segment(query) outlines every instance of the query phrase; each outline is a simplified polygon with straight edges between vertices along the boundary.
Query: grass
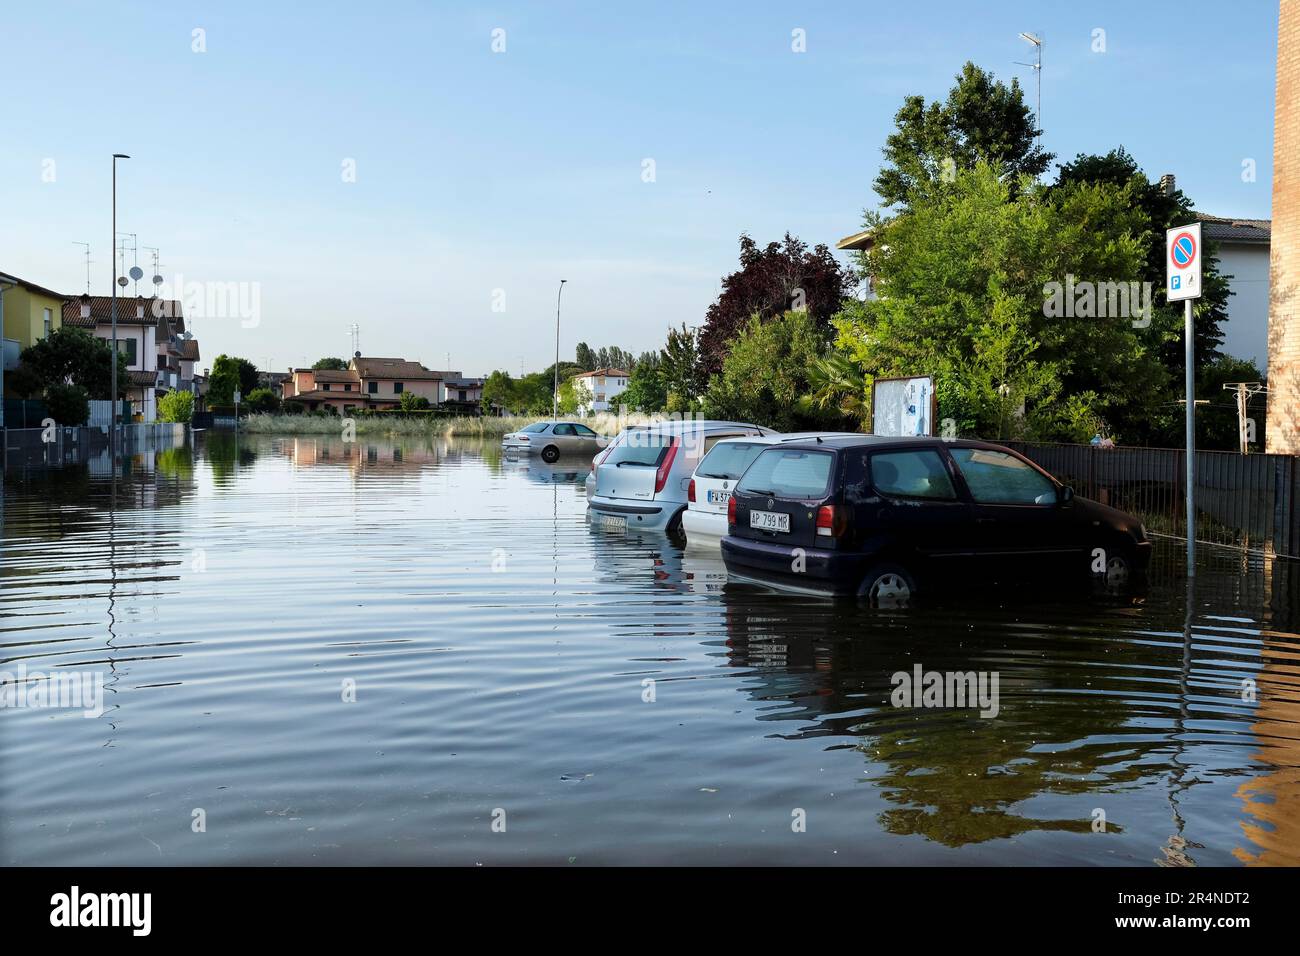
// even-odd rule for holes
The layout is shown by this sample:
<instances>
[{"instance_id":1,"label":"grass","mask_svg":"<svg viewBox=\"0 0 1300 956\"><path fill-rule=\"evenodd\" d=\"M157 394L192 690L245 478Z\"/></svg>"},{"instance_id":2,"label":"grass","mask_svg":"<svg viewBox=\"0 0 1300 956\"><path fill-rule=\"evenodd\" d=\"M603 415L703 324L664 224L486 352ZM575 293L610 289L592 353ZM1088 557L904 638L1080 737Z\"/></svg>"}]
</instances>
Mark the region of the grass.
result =
<instances>
[{"instance_id":1,"label":"grass","mask_svg":"<svg viewBox=\"0 0 1300 956\"><path fill-rule=\"evenodd\" d=\"M542 416L458 416L446 418L355 418L356 434L428 436L482 438L498 438L538 421L547 419ZM344 418L338 416L267 414L253 414L242 421L241 426L245 432L278 435L340 434ZM615 414L599 413L580 421L601 434L616 435L624 426L649 423L649 416L631 413L622 418Z\"/></svg>"}]
</instances>

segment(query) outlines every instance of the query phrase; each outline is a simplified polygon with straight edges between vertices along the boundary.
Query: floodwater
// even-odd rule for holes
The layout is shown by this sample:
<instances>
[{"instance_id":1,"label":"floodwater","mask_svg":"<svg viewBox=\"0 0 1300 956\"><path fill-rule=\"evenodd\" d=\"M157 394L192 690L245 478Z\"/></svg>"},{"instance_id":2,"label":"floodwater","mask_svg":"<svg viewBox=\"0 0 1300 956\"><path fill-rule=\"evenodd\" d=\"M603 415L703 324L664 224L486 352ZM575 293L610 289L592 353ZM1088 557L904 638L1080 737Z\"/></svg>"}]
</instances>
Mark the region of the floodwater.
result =
<instances>
[{"instance_id":1,"label":"floodwater","mask_svg":"<svg viewBox=\"0 0 1300 956\"><path fill-rule=\"evenodd\" d=\"M1300 856L1300 571L1293 564L1205 549L1189 601L1181 542L1159 540L1146 599L1108 602L1036 593L975 595L908 611L878 611L728 582L720 562L663 537L596 531L584 522L584 461L555 465L503 459L492 443L244 437L208 432L188 447L136 456L120 470L73 467L5 482L0 560L0 669L32 682L72 673L103 678L103 714L12 703L0 712L0 864L875 864L1296 865ZM891 674L922 670L997 673L999 711L893 706Z\"/></svg>"}]
</instances>

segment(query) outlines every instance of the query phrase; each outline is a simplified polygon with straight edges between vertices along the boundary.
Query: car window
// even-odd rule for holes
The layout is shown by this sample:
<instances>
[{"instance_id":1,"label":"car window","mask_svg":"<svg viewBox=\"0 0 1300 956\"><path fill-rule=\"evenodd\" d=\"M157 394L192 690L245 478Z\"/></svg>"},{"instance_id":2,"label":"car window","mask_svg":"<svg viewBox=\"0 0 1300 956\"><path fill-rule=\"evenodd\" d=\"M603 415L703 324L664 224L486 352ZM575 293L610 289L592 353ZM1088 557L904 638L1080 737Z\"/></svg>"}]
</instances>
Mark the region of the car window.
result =
<instances>
[{"instance_id":1,"label":"car window","mask_svg":"<svg viewBox=\"0 0 1300 956\"><path fill-rule=\"evenodd\" d=\"M577 434L583 437L598 437L594 431L586 426L578 424L572 426Z\"/></svg>"},{"instance_id":2,"label":"car window","mask_svg":"<svg viewBox=\"0 0 1300 956\"><path fill-rule=\"evenodd\" d=\"M735 480L741 477L749 466L767 445L733 441L715 445L703 459L697 469L696 474L707 478Z\"/></svg>"},{"instance_id":3,"label":"car window","mask_svg":"<svg viewBox=\"0 0 1300 956\"><path fill-rule=\"evenodd\" d=\"M986 449L956 448L950 450L976 502L1016 504L1054 504L1057 499L1055 486L1044 476L1026 463L1008 453Z\"/></svg>"},{"instance_id":4,"label":"car window","mask_svg":"<svg viewBox=\"0 0 1300 956\"><path fill-rule=\"evenodd\" d=\"M877 453L871 456L870 464L873 487L881 494L944 500L954 500L956 495L948 473L938 452L929 448L905 451Z\"/></svg>"},{"instance_id":5,"label":"car window","mask_svg":"<svg viewBox=\"0 0 1300 956\"><path fill-rule=\"evenodd\" d=\"M633 465L641 465L657 467L668 449L676 440L674 436L637 430L627 432L622 440L612 448L607 458L602 462L602 466Z\"/></svg>"},{"instance_id":6,"label":"car window","mask_svg":"<svg viewBox=\"0 0 1300 956\"><path fill-rule=\"evenodd\" d=\"M530 433L535 433L544 432L548 427L548 423L542 422L538 422L525 427L520 431Z\"/></svg>"},{"instance_id":7,"label":"car window","mask_svg":"<svg viewBox=\"0 0 1300 956\"><path fill-rule=\"evenodd\" d=\"M835 455L827 452L768 447L758 455L737 486L739 492L771 495L779 497L805 499L820 498L826 495Z\"/></svg>"},{"instance_id":8,"label":"car window","mask_svg":"<svg viewBox=\"0 0 1300 956\"><path fill-rule=\"evenodd\" d=\"M557 424L554 429L553 433L556 435L562 435L566 436L575 434L574 426L570 424Z\"/></svg>"},{"instance_id":9,"label":"car window","mask_svg":"<svg viewBox=\"0 0 1300 956\"><path fill-rule=\"evenodd\" d=\"M733 432L732 434L721 434L706 436L704 440L704 447L706 454L721 441L734 438L743 437Z\"/></svg>"}]
</instances>

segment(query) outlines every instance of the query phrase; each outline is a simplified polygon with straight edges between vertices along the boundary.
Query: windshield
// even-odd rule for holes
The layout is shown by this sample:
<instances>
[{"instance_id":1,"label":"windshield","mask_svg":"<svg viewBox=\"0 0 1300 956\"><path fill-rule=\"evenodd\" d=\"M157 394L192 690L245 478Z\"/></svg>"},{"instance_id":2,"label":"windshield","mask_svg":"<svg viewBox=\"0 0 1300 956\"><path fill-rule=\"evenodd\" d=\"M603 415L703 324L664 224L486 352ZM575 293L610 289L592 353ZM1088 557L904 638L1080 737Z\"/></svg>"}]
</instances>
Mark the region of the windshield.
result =
<instances>
[{"instance_id":1,"label":"windshield","mask_svg":"<svg viewBox=\"0 0 1300 956\"><path fill-rule=\"evenodd\" d=\"M639 465L657 468L666 451L676 440L673 436L641 431L630 431L624 436L623 440L613 447L608 456L602 464L611 466L630 465Z\"/></svg>"},{"instance_id":2,"label":"windshield","mask_svg":"<svg viewBox=\"0 0 1300 956\"><path fill-rule=\"evenodd\" d=\"M828 486L835 455L828 452L775 448L768 448L761 453L746 472L737 487L737 492L769 495L785 498L811 499L824 497Z\"/></svg>"},{"instance_id":3,"label":"windshield","mask_svg":"<svg viewBox=\"0 0 1300 956\"><path fill-rule=\"evenodd\" d=\"M716 445L703 459L697 469L696 474L702 477L734 480L740 478L758 455L768 445L738 442L724 442Z\"/></svg>"}]
</instances>

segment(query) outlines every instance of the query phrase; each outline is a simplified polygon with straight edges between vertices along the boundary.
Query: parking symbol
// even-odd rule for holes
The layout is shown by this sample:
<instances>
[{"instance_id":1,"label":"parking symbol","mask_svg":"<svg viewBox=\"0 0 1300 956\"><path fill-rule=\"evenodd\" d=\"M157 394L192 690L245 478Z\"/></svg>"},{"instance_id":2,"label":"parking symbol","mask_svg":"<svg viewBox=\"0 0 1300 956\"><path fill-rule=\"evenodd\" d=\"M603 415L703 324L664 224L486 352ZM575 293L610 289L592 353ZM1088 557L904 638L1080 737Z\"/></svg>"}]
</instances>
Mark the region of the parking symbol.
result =
<instances>
[{"instance_id":1,"label":"parking symbol","mask_svg":"<svg viewBox=\"0 0 1300 956\"><path fill-rule=\"evenodd\" d=\"M1172 288L1177 289L1181 288L1181 276L1175 274L1172 278Z\"/></svg>"}]
</instances>

